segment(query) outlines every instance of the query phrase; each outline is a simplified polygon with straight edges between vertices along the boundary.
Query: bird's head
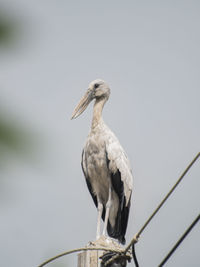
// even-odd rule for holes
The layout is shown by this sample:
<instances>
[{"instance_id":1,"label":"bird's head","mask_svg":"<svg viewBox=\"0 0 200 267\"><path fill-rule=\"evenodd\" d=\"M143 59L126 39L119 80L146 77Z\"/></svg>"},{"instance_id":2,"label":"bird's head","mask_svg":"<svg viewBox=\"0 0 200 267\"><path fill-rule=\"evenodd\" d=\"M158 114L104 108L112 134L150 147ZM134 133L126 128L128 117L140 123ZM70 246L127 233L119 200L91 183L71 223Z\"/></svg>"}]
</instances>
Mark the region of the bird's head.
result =
<instances>
[{"instance_id":1,"label":"bird's head","mask_svg":"<svg viewBox=\"0 0 200 267\"><path fill-rule=\"evenodd\" d=\"M80 101L76 107L72 115L71 119L77 118L78 116L82 114L89 104L93 99L96 99L96 101L100 101L101 100L105 102L109 97L110 93L110 89L107 83L104 81L100 79L96 79L90 83L88 88L85 94Z\"/></svg>"}]
</instances>

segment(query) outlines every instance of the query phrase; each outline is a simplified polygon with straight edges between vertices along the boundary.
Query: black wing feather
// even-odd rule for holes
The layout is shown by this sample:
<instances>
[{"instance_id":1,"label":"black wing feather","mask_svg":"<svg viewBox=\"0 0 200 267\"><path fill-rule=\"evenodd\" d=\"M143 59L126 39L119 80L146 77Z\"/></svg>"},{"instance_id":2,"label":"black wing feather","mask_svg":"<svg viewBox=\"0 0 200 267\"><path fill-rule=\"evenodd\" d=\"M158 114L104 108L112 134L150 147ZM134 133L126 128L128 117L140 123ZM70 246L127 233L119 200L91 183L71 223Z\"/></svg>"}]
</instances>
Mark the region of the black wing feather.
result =
<instances>
[{"instance_id":1,"label":"black wing feather","mask_svg":"<svg viewBox=\"0 0 200 267\"><path fill-rule=\"evenodd\" d=\"M110 236L117 239L123 244L125 244L125 235L127 227L128 219L129 215L130 203L130 199L128 204L126 207L126 198L124 194L124 184L121 178L121 174L119 170L119 168L115 173L111 172L111 179L112 185L114 190L118 196L120 205L118 211L114 228L113 228L109 222L108 223L107 231L108 231L109 236ZM107 157L107 161L108 167L109 169L109 160Z\"/></svg>"}]
</instances>

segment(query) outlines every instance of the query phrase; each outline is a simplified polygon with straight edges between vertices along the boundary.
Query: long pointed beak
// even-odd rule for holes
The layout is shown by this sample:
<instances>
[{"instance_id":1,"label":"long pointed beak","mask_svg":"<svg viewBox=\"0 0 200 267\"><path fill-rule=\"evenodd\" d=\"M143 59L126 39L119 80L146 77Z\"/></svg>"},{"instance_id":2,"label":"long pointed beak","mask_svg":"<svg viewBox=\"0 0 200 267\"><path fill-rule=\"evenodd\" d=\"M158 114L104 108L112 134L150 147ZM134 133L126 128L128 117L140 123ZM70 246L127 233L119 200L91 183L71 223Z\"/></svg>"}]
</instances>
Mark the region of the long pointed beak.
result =
<instances>
[{"instance_id":1,"label":"long pointed beak","mask_svg":"<svg viewBox=\"0 0 200 267\"><path fill-rule=\"evenodd\" d=\"M71 119L75 119L76 118L84 112L84 111L92 100L93 100L92 91L90 91L88 90L84 96L82 98L74 110L72 115Z\"/></svg>"}]
</instances>

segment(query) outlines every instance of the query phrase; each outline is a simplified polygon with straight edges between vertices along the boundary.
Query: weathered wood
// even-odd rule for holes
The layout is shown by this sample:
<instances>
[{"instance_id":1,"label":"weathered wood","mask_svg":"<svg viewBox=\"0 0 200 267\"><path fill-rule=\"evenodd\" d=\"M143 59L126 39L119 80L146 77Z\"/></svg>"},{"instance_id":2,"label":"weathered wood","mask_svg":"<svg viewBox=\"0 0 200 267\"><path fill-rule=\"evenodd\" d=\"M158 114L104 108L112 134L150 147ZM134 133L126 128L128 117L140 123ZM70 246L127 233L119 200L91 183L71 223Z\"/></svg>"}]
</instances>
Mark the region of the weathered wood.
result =
<instances>
[{"instance_id":1,"label":"weathered wood","mask_svg":"<svg viewBox=\"0 0 200 267\"><path fill-rule=\"evenodd\" d=\"M97 251L87 250L89 251L85 251L79 254L78 255L78 267L100 267L100 262L99 257L103 255L104 251Z\"/></svg>"},{"instance_id":2,"label":"weathered wood","mask_svg":"<svg viewBox=\"0 0 200 267\"><path fill-rule=\"evenodd\" d=\"M101 261L99 258L105 253L107 253L103 250L89 250L85 251L82 251L84 252L78 254L78 263L77 267L101 267ZM86 247L90 248L100 247L111 248L109 249L115 250L117 251L122 250L121 246L116 242L108 238L105 238L103 235L101 238L94 242L90 242Z\"/></svg>"}]
</instances>

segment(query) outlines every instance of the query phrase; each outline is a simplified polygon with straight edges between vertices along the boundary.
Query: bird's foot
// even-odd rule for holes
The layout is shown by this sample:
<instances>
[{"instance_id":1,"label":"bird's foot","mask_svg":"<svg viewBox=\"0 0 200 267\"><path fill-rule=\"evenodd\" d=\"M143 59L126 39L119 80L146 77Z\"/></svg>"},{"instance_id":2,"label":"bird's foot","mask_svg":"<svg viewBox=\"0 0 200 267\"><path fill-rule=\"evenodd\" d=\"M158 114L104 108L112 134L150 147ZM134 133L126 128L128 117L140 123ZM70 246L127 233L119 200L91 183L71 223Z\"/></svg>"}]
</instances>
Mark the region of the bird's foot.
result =
<instances>
[{"instance_id":1,"label":"bird's foot","mask_svg":"<svg viewBox=\"0 0 200 267\"><path fill-rule=\"evenodd\" d=\"M109 236L105 235L104 234L105 241L107 244L111 244L112 242L112 240Z\"/></svg>"},{"instance_id":2,"label":"bird's foot","mask_svg":"<svg viewBox=\"0 0 200 267\"><path fill-rule=\"evenodd\" d=\"M101 237L99 233L97 236L96 234L96 240L97 240Z\"/></svg>"},{"instance_id":3,"label":"bird's foot","mask_svg":"<svg viewBox=\"0 0 200 267\"><path fill-rule=\"evenodd\" d=\"M106 247L110 244L111 240L108 236L100 235L102 236L96 237L98 238L94 241L90 241L88 245L91 246L104 246Z\"/></svg>"}]
</instances>

